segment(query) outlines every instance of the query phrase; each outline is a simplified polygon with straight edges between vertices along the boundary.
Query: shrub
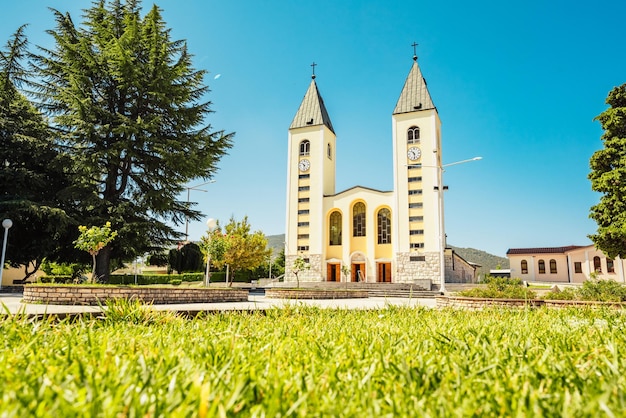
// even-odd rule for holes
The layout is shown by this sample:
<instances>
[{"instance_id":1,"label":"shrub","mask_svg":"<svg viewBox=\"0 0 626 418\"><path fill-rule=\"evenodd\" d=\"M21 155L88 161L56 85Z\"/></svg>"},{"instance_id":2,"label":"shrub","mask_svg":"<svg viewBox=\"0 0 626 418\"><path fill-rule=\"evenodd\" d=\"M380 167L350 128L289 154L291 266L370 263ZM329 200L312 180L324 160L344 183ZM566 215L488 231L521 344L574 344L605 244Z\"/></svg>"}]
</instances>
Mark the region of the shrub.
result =
<instances>
[{"instance_id":1,"label":"shrub","mask_svg":"<svg viewBox=\"0 0 626 418\"><path fill-rule=\"evenodd\" d=\"M485 285L484 287L479 287L459 292L458 295L468 297L483 298L506 299L535 299L537 294L527 288L519 278L512 278L496 277L487 275L484 281Z\"/></svg>"},{"instance_id":2,"label":"shrub","mask_svg":"<svg viewBox=\"0 0 626 418\"><path fill-rule=\"evenodd\" d=\"M586 280L580 288L567 288L560 292L551 292L545 296L546 299L555 300L577 300L590 301L613 302L621 302L626 301L626 286L612 280L594 280Z\"/></svg>"},{"instance_id":3,"label":"shrub","mask_svg":"<svg viewBox=\"0 0 626 418\"><path fill-rule=\"evenodd\" d=\"M172 285L179 285L183 282L182 281L181 279L173 279L168 282Z\"/></svg>"}]
</instances>

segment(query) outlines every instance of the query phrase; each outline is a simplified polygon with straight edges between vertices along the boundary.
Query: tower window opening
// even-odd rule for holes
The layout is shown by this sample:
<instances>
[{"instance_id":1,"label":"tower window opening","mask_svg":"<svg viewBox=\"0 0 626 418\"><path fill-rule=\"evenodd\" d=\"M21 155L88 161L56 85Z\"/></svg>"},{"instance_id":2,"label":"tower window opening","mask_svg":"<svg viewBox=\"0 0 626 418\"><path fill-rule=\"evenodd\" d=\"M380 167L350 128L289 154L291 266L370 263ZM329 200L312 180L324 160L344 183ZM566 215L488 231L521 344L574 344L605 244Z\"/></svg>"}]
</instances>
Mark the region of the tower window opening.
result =
<instances>
[{"instance_id":1,"label":"tower window opening","mask_svg":"<svg viewBox=\"0 0 626 418\"><path fill-rule=\"evenodd\" d=\"M310 155L310 141L308 140L303 140L300 144L299 156L306 156Z\"/></svg>"},{"instance_id":2,"label":"tower window opening","mask_svg":"<svg viewBox=\"0 0 626 418\"><path fill-rule=\"evenodd\" d=\"M408 129L407 134L407 143L410 144L418 144L420 141L420 131L419 127L415 126L413 126Z\"/></svg>"}]
</instances>

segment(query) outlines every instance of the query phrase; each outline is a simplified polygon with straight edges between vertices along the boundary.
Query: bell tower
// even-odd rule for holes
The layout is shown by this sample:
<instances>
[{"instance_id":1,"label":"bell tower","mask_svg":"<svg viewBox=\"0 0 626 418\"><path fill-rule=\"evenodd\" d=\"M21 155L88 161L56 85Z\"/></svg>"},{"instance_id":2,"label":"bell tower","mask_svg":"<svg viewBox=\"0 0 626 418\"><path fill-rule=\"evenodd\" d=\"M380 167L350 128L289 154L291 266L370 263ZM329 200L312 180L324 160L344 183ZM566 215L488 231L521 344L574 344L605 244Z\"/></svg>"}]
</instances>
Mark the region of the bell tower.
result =
<instances>
[{"instance_id":1,"label":"bell tower","mask_svg":"<svg viewBox=\"0 0 626 418\"><path fill-rule=\"evenodd\" d=\"M413 63L393 113L392 118L394 169L394 189L396 194L395 251L397 273L396 277L398 281L409 281L413 279L428 279L441 276L443 245L443 200L439 191L441 180L441 124L438 113L429 93L426 81L423 76L414 53Z\"/></svg>"},{"instance_id":2,"label":"bell tower","mask_svg":"<svg viewBox=\"0 0 626 418\"><path fill-rule=\"evenodd\" d=\"M312 80L289 129L288 146L287 199L285 249L285 261L286 281L296 281L291 268L295 259L302 257L309 263L310 268L300 273L299 280L321 281L323 276L324 244L324 228L319 227L325 224L324 196L335 194L336 152L336 138L334 130L315 80L315 63L313 63Z\"/></svg>"}]
</instances>

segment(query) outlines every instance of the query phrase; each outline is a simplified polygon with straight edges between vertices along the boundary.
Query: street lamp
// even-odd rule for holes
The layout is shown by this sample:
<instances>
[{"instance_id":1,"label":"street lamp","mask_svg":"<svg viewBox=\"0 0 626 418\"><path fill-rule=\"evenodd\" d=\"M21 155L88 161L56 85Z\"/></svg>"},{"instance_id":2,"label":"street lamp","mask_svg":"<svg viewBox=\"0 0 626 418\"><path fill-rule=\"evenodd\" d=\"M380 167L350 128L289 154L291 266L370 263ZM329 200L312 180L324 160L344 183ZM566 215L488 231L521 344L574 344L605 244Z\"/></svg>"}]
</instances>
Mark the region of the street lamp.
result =
<instances>
[{"instance_id":1,"label":"street lamp","mask_svg":"<svg viewBox=\"0 0 626 418\"><path fill-rule=\"evenodd\" d=\"M186 187L187 191L187 202L186 206L188 210L189 207L190 201L190 192L191 190L195 190L205 192L207 192L207 190L201 189L199 187L212 183L215 183L216 180L211 180L194 186L188 187ZM185 234L185 242L189 241L188 240L188 225L189 219L190 218L186 217Z\"/></svg>"},{"instance_id":2,"label":"street lamp","mask_svg":"<svg viewBox=\"0 0 626 418\"><path fill-rule=\"evenodd\" d=\"M446 167L480 160L483 158L479 156L463 160L441 165L433 165L409 164L408 167L429 167L438 169L437 185L433 189L438 192L438 212L439 234L440 276L440 290L443 294L446 290L445 285L445 242L444 219L444 204L443 193L448 187L443 185L443 173Z\"/></svg>"},{"instance_id":3,"label":"street lamp","mask_svg":"<svg viewBox=\"0 0 626 418\"><path fill-rule=\"evenodd\" d=\"M216 220L212 218L209 218L206 223L208 228L208 235L207 258L206 269L205 282L205 286L209 287L210 281L210 245L212 237L212 233L215 228L217 224Z\"/></svg>"},{"instance_id":4,"label":"street lamp","mask_svg":"<svg viewBox=\"0 0 626 418\"><path fill-rule=\"evenodd\" d=\"M4 268L6 249L8 234L8 230L12 227L13 223L10 219L4 219L2 222L2 226L4 229L4 236L3 241L2 252L0 262L0 289L2 289L2 277Z\"/></svg>"}]
</instances>

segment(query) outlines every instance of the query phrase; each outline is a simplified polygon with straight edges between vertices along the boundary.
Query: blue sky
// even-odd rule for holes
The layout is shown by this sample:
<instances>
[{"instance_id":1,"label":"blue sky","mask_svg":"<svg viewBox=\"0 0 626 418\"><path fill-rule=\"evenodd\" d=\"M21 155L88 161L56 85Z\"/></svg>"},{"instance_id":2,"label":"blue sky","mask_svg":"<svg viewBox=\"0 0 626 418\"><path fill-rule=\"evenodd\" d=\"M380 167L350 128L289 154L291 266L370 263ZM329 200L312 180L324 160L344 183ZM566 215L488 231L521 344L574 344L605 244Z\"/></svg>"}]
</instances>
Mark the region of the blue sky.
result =
<instances>
[{"instance_id":1,"label":"blue sky","mask_svg":"<svg viewBox=\"0 0 626 418\"><path fill-rule=\"evenodd\" d=\"M174 39L186 39L196 67L210 71L206 79L214 112L208 121L217 129L236 132L234 147L222 161L215 182L189 194L200 210L223 223L232 217L248 216L253 228L271 235L285 232L285 215L287 130L310 82L311 62L316 62L317 82L337 135L337 192L356 185L383 190L392 190L391 115L412 62L412 43L417 41L420 66L441 119L444 164L481 155L484 160L447 168L444 179L449 188L445 197L446 231L451 245L478 248L503 257L508 248L586 244L597 226L588 217L589 209L600 197L591 191L587 178L590 155L601 146L601 127L592 119L605 109L606 94L615 86L626 83L626 45L623 34L624 1L456 1L321 0L313 2L283 0L247 1L162 0L157 1ZM77 23L82 9L91 5L88 0L24 0L4 3L0 21L0 42L4 43L20 24L29 23L27 34L32 44L50 46L52 41L44 31L54 26L48 7L70 12ZM189 224L190 239L198 239L206 229L203 221ZM143 2L146 10L153 2Z\"/></svg>"}]
</instances>

